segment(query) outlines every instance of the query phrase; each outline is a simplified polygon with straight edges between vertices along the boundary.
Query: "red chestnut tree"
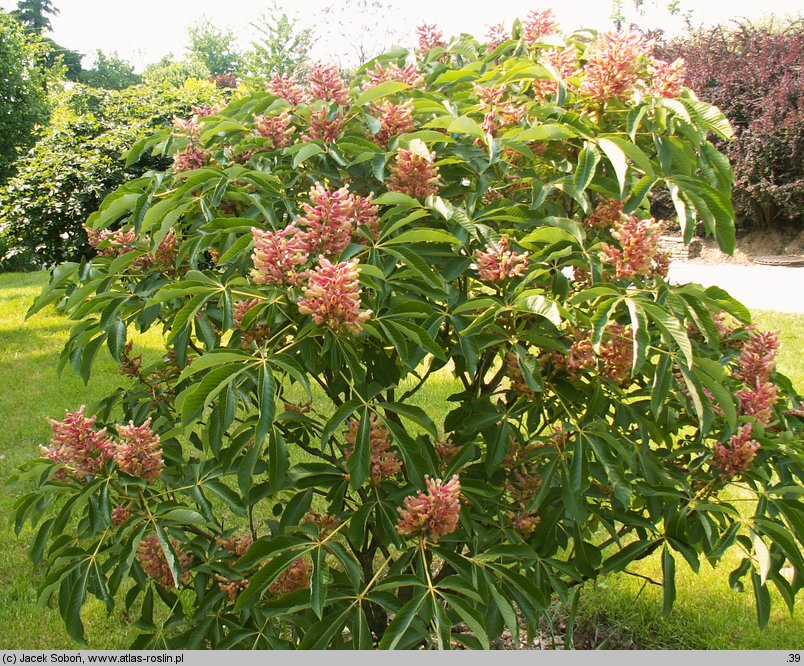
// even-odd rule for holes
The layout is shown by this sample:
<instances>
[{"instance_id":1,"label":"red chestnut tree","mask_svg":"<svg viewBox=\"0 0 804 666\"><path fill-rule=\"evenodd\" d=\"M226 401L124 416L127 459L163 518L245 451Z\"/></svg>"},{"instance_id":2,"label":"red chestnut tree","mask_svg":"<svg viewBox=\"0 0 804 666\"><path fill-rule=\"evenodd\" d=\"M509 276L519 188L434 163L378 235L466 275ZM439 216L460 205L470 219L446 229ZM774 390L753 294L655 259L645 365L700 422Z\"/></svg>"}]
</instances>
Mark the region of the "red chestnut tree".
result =
<instances>
[{"instance_id":1,"label":"red chestnut tree","mask_svg":"<svg viewBox=\"0 0 804 666\"><path fill-rule=\"evenodd\" d=\"M732 580L751 579L761 625L767 622L772 584L792 608L800 583L779 573L787 560L801 572L802 403L789 381L775 370L777 338L752 327L748 310L719 288L671 284L647 198L652 189L667 188L688 236L698 221L730 252L734 241L730 164L709 140L732 131L720 112L682 87L683 67L653 59L649 42L637 35L579 33L562 38L550 13L533 13L509 35L498 25L486 43L465 36L447 42L432 25L420 28L420 49L389 53L366 64L349 86L334 67L314 66L307 87L276 77L263 92L182 122L138 148L175 155L173 168L132 181L111 194L87 223L99 257L58 267L32 312L54 302L75 324L61 359L88 379L94 358L106 347L132 382L86 413L82 408L53 423L53 441L24 473L37 487L19 501L18 525L29 516L38 528L31 555L47 567L41 595L57 598L70 634L82 641L81 605L89 594L139 615L137 647L292 648L487 647L504 632L536 627L552 599L572 600L583 583L659 551L663 560L665 608L673 607L676 561L717 563L729 547L745 551ZM164 335L164 355L147 365L137 353L137 333L157 327Z\"/></svg>"}]
</instances>

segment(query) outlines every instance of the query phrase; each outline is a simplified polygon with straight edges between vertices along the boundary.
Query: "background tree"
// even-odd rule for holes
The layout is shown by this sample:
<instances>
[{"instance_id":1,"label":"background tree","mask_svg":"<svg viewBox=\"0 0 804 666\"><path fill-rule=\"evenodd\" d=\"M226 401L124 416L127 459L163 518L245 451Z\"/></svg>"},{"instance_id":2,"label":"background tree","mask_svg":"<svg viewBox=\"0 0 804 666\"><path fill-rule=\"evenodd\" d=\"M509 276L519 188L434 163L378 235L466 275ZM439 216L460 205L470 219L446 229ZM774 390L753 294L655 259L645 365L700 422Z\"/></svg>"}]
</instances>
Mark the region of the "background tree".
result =
<instances>
[{"instance_id":1,"label":"background tree","mask_svg":"<svg viewBox=\"0 0 804 666\"><path fill-rule=\"evenodd\" d=\"M83 70L82 63L83 54L77 51L62 46L49 37L42 37L41 40L43 46L39 61L41 66L47 69L62 67L64 68L63 77L70 81L78 81Z\"/></svg>"},{"instance_id":2,"label":"background tree","mask_svg":"<svg viewBox=\"0 0 804 666\"><path fill-rule=\"evenodd\" d=\"M0 183L12 173L12 165L20 151L35 141L34 129L37 125L46 122L49 114L43 72L35 65L40 48L32 39L25 35L19 23L8 15L0 14Z\"/></svg>"},{"instance_id":3,"label":"background tree","mask_svg":"<svg viewBox=\"0 0 804 666\"><path fill-rule=\"evenodd\" d=\"M165 86L173 88L179 88L185 85L187 81L192 79L207 80L211 73L204 63L191 59L175 60L172 54L167 54L160 61L147 65L142 75L143 83L154 86Z\"/></svg>"},{"instance_id":4,"label":"background tree","mask_svg":"<svg viewBox=\"0 0 804 666\"><path fill-rule=\"evenodd\" d=\"M108 55L97 49L94 66L92 68L81 73L79 77L80 81L92 87L119 90L123 89L140 82L141 77L135 73L133 65L119 56L116 52L110 52Z\"/></svg>"},{"instance_id":5,"label":"background tree","mask_svg":"<svg viewBox=\"0 0 804 666\"><path fill-rule=\"evenodd\" d=\"M688 28L691 26L693 10L689 9L683 9L681 0L631 0L627 3L626 0L612 0L611 4L612 10L610 17L617 30L620 30L628 24L634 25L637 20L644 18L647 7L652 6L654 7L663 6L670 16L681 16ZM630 5L633 10L627 10L626 5Z\"/></svg>"},{"instance_id":6,"label":"background tree","mask_svg":"<svg viewBox=\"0 0 804 666\"><path fill-rule=\"evenodd\" d=\"M329 5L320 14L321 19L317 27L318 33L336 36L328 42L330 49L329 57L343 68L356 67L362 64L402 42L405 35L399 26L405 25L400 16L400 7L396 0L343 0Z\"/></svg>"},{"instance_id":7,"label":"background tree","mask_svg":"<svg viewBox=\"0 0 804 666\"><path fill-rule=\"evenodd\" d=\"M256 34L250 50L245 54L242 78L248 83L257 88L261 87L264 81L275 75L290 76L301 79L306 68L313 39L312 29L300 27L298 19L287 15L274 3L271 9L260 16L251 26Z\"/></svg>"},{"instance_id":8,"label":"background tree","mask_svg":"<svg viewBox=\"0 0 804 666\"><path fill-rule=\"evenodd\" d=\"M59 11L50 0L20 0L17 4L17 9L12 12L12 16L18 20L27 30L41 35L46 31L52 31L52 26L49 17L59 15Z\"/></svg>"},{"instance_id":9,"label":"background tree","mask_svg":"<svg viewBox=\"0 0 804 666\"><path fill-rule=\"evenodd\" d=\"M235 35L230 29L223 30L214 25L210 20L205 19L188 29L189 43L188 50L190 58L206 66L212 76L230 75L238 70L242 57L235 47Z\"/></svg>"}]
</instances>

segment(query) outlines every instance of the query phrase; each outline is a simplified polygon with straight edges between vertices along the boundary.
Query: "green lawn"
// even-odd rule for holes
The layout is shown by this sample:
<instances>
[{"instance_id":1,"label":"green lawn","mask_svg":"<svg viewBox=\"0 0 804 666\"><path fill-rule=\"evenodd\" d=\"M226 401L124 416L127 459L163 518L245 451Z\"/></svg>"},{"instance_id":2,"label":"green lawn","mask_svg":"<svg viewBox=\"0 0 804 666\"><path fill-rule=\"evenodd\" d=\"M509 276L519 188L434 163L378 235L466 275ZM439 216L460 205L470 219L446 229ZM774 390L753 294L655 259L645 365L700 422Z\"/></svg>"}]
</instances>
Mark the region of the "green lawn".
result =
<instances>
[{"instance_id":1,"label":"green lawn","mask_svg":"<svg viewBox=\"0 0 804 666\"><path fill-rule=\"evenodd\" d=\"M608 647L790 649L799 645L804 628L801 611L792 620L776 597L769 627L763 632L757 630L750 593L736 594L728 589L725 568L713 573L704 563L701 576L695 576L678 564L678 604L668 619L661 616L661 591L649 585L640 593L643 580L624 575L608 577L583 591L579 624L579 646L588 641L597 646L608 638ZM49 440L47 417L60 417L65 410L92 403L106 394L121 380L113 362L101 353L89 388L68 368L60 378L55 374L59 353L70 325L50 308L26 323L23 315L47 277L42 273L0 275L0 396L0 478L4 483L18 465L37 455L38 447ZM30 531L26 529L18 539L8 521L1 521L0 535L6 547L0 553L0 648L53 649L74 647L56 610L36 605L36 589L41 576L26 557ZM783 346L778 365L804 390L804 316L759 312L755 319L760 327L782 331ZM126 648L136 633L117 610L108 620L100 603L90 602L83 612L90 646L100 649ZM4 484L0 499L0 514L10 516L17 492ZM454 390L447 377L425 399L429 402L441 401ZM658 560L648 559L634 570L660 579ZM137 344L155 347L155 339Z\"/></svg>"}]
</instances>

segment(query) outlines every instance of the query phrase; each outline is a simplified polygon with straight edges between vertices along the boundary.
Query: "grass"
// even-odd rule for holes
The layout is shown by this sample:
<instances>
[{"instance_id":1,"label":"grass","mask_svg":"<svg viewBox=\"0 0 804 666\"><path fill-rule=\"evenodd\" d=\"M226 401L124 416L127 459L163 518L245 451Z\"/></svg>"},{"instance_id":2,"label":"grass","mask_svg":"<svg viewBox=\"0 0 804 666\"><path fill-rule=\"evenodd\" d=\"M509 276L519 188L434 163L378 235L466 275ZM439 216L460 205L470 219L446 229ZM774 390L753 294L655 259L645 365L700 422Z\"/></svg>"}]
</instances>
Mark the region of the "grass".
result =
<instances>
[{"instance_id":1,"label":"grass","mask_svg":"<svg viewBox=\"0 0 804 666\"><path fill-rule=\"evenodd\" d=\"M640 592L643 581L626 575L609 576L583 592L580 610L578 645L598 645L608 638L607 647L789 649L795 647L804 631L800 607L792 620L776 597L769 627L762 633L757 629L750 592L736 594L727 588L725 567L713 572L704 563L700 577L691 573L679 557L677 579L679 601L669 618L661 617L661 591L650 586ZM107 354L99 354L92 381L88 387L68 368L59 378L55 371L59 355L70 325L50 308L26 322L23 315L46 279L44 273L0 275L0 406L1 423L0 438L0 515L10 516L19 491L4 484L16 467L38 454L38 447L49 439L48 417L59 417L66 410L97 401L113 389L121 379ZM6 545L0 557L0 649L60 649L77 647L67 635L57 609L37 606L36 593L42 571L35 569L26 555L32 532L26 528L18 538L7 521L0 521L0 536ZM759 327L781 331L783 345L778 364L800 390L804 390L804 316L757 312L756 321ZM100 603L91 600L82 612L90 645L98 649L124 649L136 634L116 609L109 619ZM421 406L442 405L455 388L446 377L423 396ZM658 559L652 558L639 563L638 573L660 578ZM144 341L145 346L156 350L156 338Z\"/></svg>"}]
</instances>

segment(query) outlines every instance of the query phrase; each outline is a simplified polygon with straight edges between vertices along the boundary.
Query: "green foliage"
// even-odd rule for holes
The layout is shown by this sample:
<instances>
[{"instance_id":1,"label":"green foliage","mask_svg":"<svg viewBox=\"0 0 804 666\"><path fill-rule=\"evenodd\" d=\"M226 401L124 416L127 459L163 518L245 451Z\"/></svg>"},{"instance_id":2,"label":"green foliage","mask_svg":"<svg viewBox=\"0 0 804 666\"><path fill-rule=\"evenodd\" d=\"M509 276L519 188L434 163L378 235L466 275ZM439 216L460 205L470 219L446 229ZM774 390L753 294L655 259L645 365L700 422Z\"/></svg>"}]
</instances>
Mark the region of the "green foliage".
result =
<instances>
[{"instance_id":1,"label":"green foliage","mask_svg":"<svg viewBox=\"0 0 804 666\"><path fill-rule=\"evenodd\" d=\"M48 17L58 15L59 11L50 0L18 0L17 8L10 14L15 18L24 26L26 30L40 35L47 31L52 31L52 26Z\"/></svg>"},{"instance_id":2,"label":"green foliage","mask_svg":"<svg viewBox=\"0 0 804 666\"><path fill-rule=\"evenodd\" d=\"M40 66L47 70L56 70L61 67L64 67L62 78L71 81L78 81L80 75L83 70L82 65L82 54L78 52L62 46L49 37L41 37L41 52L39 58Z\"/></svg>"},{"instance_id":3,"label":"green foliage","mask_svg":"<svg viewBox=\"0 0 804 666\"><path fill-rule=\"evenodd\" d=\"M235 46L235 36L231 30L223 30L218 28L207 19L187 29L190 42L187 49L190 59L206 67L212 76L229 75L237 71L240 65L241 57Z\"/></svg>"},{"instance_id":4,"label":"green foliage","mask_svg":"<svg viewBox=\"0 0 804 666\"><path fill-rule=\"evenodd\" d=\"M749 311L720 289L668 283L646 207L650 189L669 187L686 230L699 220L726 251L734 247L730 168L709 139L731 133L722 114L684 89L660 98L638 38L573 35L557 66L548 61L564 43L508 39L490 49L467 36L447 43L431 31L410 70L407 51L389 54L359 70L349 90L334 68L315 68L307 98L288 86L289 101L263 92L240 98L216 115L200 114L135 146L129 159L148 153L174 155L174 168L133 180L109 195L89 220L99 257L58 266L30 313L53 303L75 324L60 359L87 380L103 346L133 382L99 402L95 423L75 412L58 425L48 455L27 465L20 478L36 488L17 502L16 523L37 522L31 557L46 568L42 600L56 599L70 636L84 641L81 607L89 595L139 615L136 647L329 648L487 647L506 631L535 630L554 597L577 608L577 586L662 551L666 611L673 605L677 562L716 564L734 543L746 553L729 582L754 589L760 626L767 621L772 584L792 610L802 581L780 575L786 558L801 570L802 398L773 364L774 339L751 329ZM131 335L155 329L164 333L164 357L151 364L138 359ZM735 485L753 501L745 518L731 502ZM455 387L445 400L427 400L431 383ZM751 388L773 391L773 400L749 399Z\"/></svg>"},{"instance_id":5,"label":"green foliage","mask_svg":"<svg viewBox=\"0 0 804 666\"><path fill-rule=\"evenodd\" d=\"M684 57L687 70L687 85L694 88L701 98L719 106L735 128L735 140L721 147L729 158L735 173L734 202L738 223L744 227L789 224L804 226L804 175L801 166L804 149L804 78L801 74L802 51L804 47L804 20L800 19L755 25L745 22L735 27L720 27L692 32L661 46L662 58Z\"/></svg>"},{"instance_id":6,"label":"green foliage","mask_svg":"<svg viewBox=\"0 0 804 666\"><path fill-rule=\"evenodd\" d=\"M126 164L122 156L138 140L171 123L174 116L186 115L192 107L210 105L221 98L209 83L191 87L178 89L135 86L119 92L76 86L65 93L55 106L53 126L39 140L29 154L18 161L18 172L0 191L0 246L5 246L0 263L6 270L30 268L91 255L83 225L107 194L119 185L151 168L163 168L169 163L163 158L148 158L138 163Z\"/></svg>"},{"instance_id":7,"label":"green foliage","mask_svg":"<svg viewBox=\"0 0 804 666\"><path fill-rule=\"evenodd\" d=\"M266 81L275 75L290 77L302 80L306 69L313 37L311 30L299 28L298 19L283 13L275 3L271 10L261 15L259 19L251 24L257 36L251 45L251 49L244 54L240 75L244 82L255 90L263 90Z\"/></svg>"},{"instance_id":8,"label":"green foliage","mask_svg":"<svg viewBox=\"0 0 804 666\"><path fill-rule=\"evenodd\" d=\"M191 80L207 80L210 75L210 71L203 63L193 60L176 61L169 55L162 58L159 62L150 64L145 69L142 76L143 82L147 85L155 87L165 87L180 88Z\"/></svg>"},{"instance_id":9,"label":"green foliage","mask_svg":"<svg viewBox=\"0 0 804 666\"><path fill-rule=\"evenodd\" d=\"M135 74L133 65L120 57L115 51L107 55L100 50L97 50L94 64L92 68L84 71L79 75L79 80L86 85L96 88L119 90L132 86L140 82L140 76Z\"/></svg>"},{"instance_id":10,"label":"green foliage","mask_svg":"<svg viewBox=\"0 0 804 666\"><path fill-rule=\"evenodd\" d=\"M35 127L46 122L49 115L44 75L36 65L39 48L36 42L25 36L16 20L0 12L0 184L13 172L13 164L20 152L35 142Z\"/></svg>"}]
</instances>

